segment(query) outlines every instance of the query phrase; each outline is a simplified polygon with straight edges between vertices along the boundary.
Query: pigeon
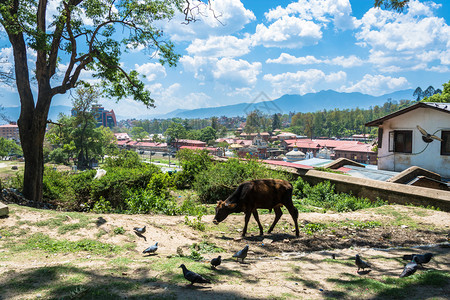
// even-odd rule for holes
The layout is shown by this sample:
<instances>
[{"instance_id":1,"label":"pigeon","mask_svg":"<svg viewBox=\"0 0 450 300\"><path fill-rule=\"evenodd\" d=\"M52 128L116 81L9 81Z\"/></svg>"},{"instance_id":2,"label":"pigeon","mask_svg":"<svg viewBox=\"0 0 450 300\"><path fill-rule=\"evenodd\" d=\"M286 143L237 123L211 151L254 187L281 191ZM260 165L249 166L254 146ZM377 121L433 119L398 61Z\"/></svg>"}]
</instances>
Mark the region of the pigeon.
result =
<instances>
[{"instance_id":1,"label":"pigeon","mask_svg":"<svg viewBox=\"0 0 450 300\"><path fill-rule=\"evenodd\" d=\"M148 254L156 252L158 248L158 242L156 242L155 245L153 245L144 250L143 253L150 253Z\"/></svg>"},{"instance_id":2,"label":"pigeon","mask_svg":"<svg viewBox=\"0 0 450 300\"><path fill-rule=\"evenodd\" d=\"M247 254L249 247L247 244L243 249L237 252L232 256L237 258L237 262L238 261L240 257L241 258L243 262L247 255Z\"/></svg>"},{"instance_id":3,"label":"pigeon","mask_svg":"<svg viewBox=\"0 0 450 300\"><path fill-rule=\"evenodd\" d=\"M371 268L370 264L369 264L361 259L359 255L360 254L356 254L355 261L355 263L358 268L357 272L359 272L360 268L364 269L363 270L363 272L365 268Z\"/></svg>"},{"instance_id":4,"label":"pigeon","mask_svg":"<svg viewBox=\"0 0 450 300\"><path fill-rule=\"evenodd\" d=\"M403 260L411 260L415 257L417 257L417 258L416 262L422 267L424 266L421 264L427 263L430 261L433 256L433 253L426 253L424 254L419 254L405 255L403 256Z\"/></svg>"},{"instance_id":5,"label":"pigeon","mask_svg":"<svg viewBox=\"0 0 450 300\"><path fill-rule=\"evenodd\" d=\"M137 233L141 234L145 233L146 229L146 226L145 226L141 228L135 227L132 229Z\"/></svg>"},{"instance_id":6,"label":"pigeon","mask_svg":"<svg viewBox=\"0 0 450 300\"><path fill-rule=\"evenodd\" d=\"M418 267L417 261L417 257L415 256L413 256L413 258L411 262L410 262L405 266L403 271L399 277L401 278L403 277L407 277L415 273Z\"/></svg>"},{"instance_id":7,"label":"pigeon","mask_svg":"<svg viewBox=\"0 0 450 300\"><path fill-rule=\"evenodd\" d=\"M187 269L185 265L183 264L182 264L178 267L182 268L183 272L184 278L191 282L190 286L191 285L193 285L195 283L211 283L210 280L207 279L202 276L201 275Z\"/></svg>"},{"instance_id":8,"label":"pigeon","mask_svg":"<svg viewBox=\"0 0 450 300\"><path fill-rule=\"evenodd\" d=\"M210 263L211 263L211 267L214 269L221 264L221 256L216 257L218 258L213 258Z\"/></svg>"}]
</instances>

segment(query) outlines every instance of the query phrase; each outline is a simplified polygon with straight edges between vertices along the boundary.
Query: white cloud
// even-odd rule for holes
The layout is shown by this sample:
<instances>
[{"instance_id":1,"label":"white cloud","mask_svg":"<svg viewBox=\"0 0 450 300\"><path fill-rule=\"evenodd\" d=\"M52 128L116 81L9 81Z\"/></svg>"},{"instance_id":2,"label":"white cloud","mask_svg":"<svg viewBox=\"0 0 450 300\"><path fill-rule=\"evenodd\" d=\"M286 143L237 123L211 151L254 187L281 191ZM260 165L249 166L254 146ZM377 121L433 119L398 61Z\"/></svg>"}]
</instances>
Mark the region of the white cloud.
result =
<instances>
[{"instance_id":1,"label":"white cloud","mask_svg":"<svg viewBox=\"0 0 450 300\"><path fill-rule=\"evenodd\" d=\"M211 35L229 35L243 29L245 25L256 19L252 11L246 9L240 0L211 0L211 10L204 2L198 1L192 1L191 7L197 6L199 10L192 10L198 20L187 25L183 25L184 21L184 15L178 12L175 18L168 23L163 23L166 32L169 33L173 41L190 41L196 38L206 38Z\"/></svg>"},{"instance_id":2,"label":"white cloud","mask_svg":"<svg viewBox=\"0 0 450 300\"><path fill-rule=\"evenodd\" d=\"M348 92L359 92L363 93L377 96L391 92L401 89L408 88L409 86L408 80L404 77L394 77L379 75L374 75L366 74L361 81L355 83L351 83L350 86L342 86L339 91Z\"/></svg>"},{"instance_id":3,"label":"white cloud","mask_svg":"<svg viewBox=\"0 0 450 300\"><path fill-rule=\"evenodd\" d=\"M165 67L158 63L148 63L141 65L135 64L135 67L136 71L142 75L144 75L146 79L150 82L155 80L158 78L164 78L166 75Z\"/></svg>"},{"instance_id":4,"label":"white cloud","mask_svg":"<svg viewBox=\"0 0 450 300\"><path fill-rule=\"evenodd\" d=\"M315 0L299 0L296 2L291 3L284 8L280 6L274 9L269 10L265 15L268 21L273 21L288 16L295 16L301 19L308 20L314 20L321 23L326 23L333 22L336 28L343 29L350 29L354 28L356 19L350 16L352 12L350 2L347 0L323 0L319 1Z\"/></svg>"},{"instance_id":5,"label":"white cloud","mask_svg":"<svg viewBox=\"0 0 450 300\"><path fill-rule=\"evenodd\" d=\"M370 51L369 61L381 70L386 71L417 70L418 68L425 70L429 68L429 64L438 62L445 63L446 59L440 59L446 55L446 49L450 48L450 26L447 25L445 19L434 16L434 10L440 6L432 2L426 2L422 3L418 1L412 0L405 14L373 8L366 13L361 20L360 31L355 34L359 45L371 48Z\"/></svg>"},{"instance_id":6,"label":"white cloud","mask_svg":"<svg viewBox=\"0 0 450 300\"><path fill-rule=\"evenodd\" d=\"M342 66L340 67L348 68L356 66L360 66L364 63L362 60L354 55L350 55L349 57L340 56L332 59L319 59L315 57L310 55L303 57L296 57L286 53L281 53L279 57L275 59L267 59L265 63L275 63L282 64L299 65L320 64L320 63L324 64Z\"/></svg>"},{"instance_id":7,"label":"white cloud","mask_svg":"<svg viewBox=\"0 0 450 300\"><path fill-rule=\"evenodd\" d=\"M267 47L273 47L300 48L307 45L315 45L322 37L321 25L319 25L313 22L294 17L284 16L267 27L263 24L257 24L256 31L252 38L255 45L263 45Z\"/></svg>"},{"instance_id":8,"label":"white cloud","mask_svg":"<svg viewBox=\"0 0 450 300\"><path fill-rule=\"evenodd\" d=\"M218 60L213 70L213 74L214 78L221 81L221 83L228 83L240 87L245 86L252 85L256 84L257 78L261 71L262 65L258 62L250 63L242 59L236 60L229 58L225 58Z\"/></svg>"},{"instance_id":9,"label":"white cloud","mask_svg":"<svg viewBox=\"0 0 450 300\"><path fill-rule=\"evenodd\" d=\"M335 73L325 74L322 70L314 69L310 69L305 71L299 71L295 73L289 72L275 75L269 74L264 75L263 79L269 82L274 89L274 93L279 95L291 93L300 94L302 95L311 92L316 92L316 85L318 89L323 89L323 83L325 82L330 83L342 81L346 80L346 73L342 71Z\"/></svg>"},{"instance_id":10,"label":"white cloud","mask_svg":"<svg viewBox=\"0 0 450 300\"><path fill-rule=\"evenodd\" d=\"M183 56L180 60L183 65L185 71L193 72L195 77L196 78L202 81L214 80L218 83L226 86L231 85L235 88L240 88L255 84L257 80L257 76L261 73L262 64L258 62L249 63L248 61L241 59L237 60L230 58L221 58L223 59L200 57L196 56L192 57L188 56Z\"/></svg>"},{"instance_id":11,"label":"white cloud","mask_svg":"<svg viewBox=\"0 0 450 300\"><path fill-rule=\"evenodd\" d=\"M196 39L186 48L187 52L191 55L203 56L208 57L235 57L244 55L250 52L249 48L251 41L248 37L243 39L240 39L233 36L213 36L206 39Z\"/></svg>"}]
</instances>

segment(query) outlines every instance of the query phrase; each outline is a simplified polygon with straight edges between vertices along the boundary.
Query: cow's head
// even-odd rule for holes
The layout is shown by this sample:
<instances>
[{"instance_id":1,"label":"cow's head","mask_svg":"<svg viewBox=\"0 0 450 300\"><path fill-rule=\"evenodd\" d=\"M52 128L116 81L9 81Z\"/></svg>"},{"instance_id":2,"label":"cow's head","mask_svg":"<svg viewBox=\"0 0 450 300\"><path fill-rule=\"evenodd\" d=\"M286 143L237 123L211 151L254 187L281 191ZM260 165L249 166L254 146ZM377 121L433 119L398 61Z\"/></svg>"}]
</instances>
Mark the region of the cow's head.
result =
<instances>
[{"instance_id":1,"label":"cow's head","mask_svg":"<svg viewBox=\"0 0 450 300\"><path fill-rule=\"evenodd\" d=\"M214 218L213 223L217 225L217 224L225 219L229 214L234 212L236 208L236 203L229 203L225 201L221 200L219 200L215 209L216 214Z\"/></svg>"}]
</instances>

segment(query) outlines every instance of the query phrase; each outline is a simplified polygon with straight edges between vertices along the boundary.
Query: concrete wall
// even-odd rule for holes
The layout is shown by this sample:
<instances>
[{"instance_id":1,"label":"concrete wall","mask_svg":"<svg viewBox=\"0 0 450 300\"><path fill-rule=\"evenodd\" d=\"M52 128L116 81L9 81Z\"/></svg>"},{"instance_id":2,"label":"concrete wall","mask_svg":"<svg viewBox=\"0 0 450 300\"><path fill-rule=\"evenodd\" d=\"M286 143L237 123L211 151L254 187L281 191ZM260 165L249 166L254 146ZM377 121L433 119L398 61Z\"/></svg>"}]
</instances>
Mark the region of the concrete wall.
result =
<instances>
[{"instance_id":1,"label":"concrete wall","mask_svg":"<svg viewBox=\"0 0 450 300\"><path fill-rule=\"evenodd\" d=\"M314 185L325 180L327 180L334 184L337 192L350 193L358 197L364 197L373 200L379 198L390 203L405 204L409 204L438 207L444 211L450 212L450 192L445 191L413 186L407 186L403 184L391 183L380 181L359 178L338 174L313 170L308 170L304 175L300 175L304 180Z\"/></svg>"},{"instance_id":2,"label":"concrete wall","mask_svg":"<svg viewBox=\"0 0 450 300\"><path fill-rule=\"evenodd\" d=\"M412 166L418 166L430 171L440 174L444 178L450 178L450 156L440 155L440 149L441 145L440 141L435 140L427 145L422 139L422 135L416 127L418 125L425 129L429 133L441 137L441 132L436 130L450 130L450 118L448 113L442 112L434 109L424 108L418 108L385 121L380 128L383 128L382 148L378 148L378 169L383 170L396 171L400 172ZM394 130L412 130L412 153L401 153L389 152L389 132Z\"/></svg>"}]
</instances>

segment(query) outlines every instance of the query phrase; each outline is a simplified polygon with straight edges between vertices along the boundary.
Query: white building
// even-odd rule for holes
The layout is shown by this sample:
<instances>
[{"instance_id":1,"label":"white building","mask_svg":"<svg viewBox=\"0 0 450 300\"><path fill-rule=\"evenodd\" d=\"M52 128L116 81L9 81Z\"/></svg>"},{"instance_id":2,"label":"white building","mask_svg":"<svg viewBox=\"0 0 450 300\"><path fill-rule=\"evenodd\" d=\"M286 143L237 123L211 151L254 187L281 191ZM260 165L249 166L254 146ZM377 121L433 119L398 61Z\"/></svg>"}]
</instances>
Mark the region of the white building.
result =
<instances>
[{"instance_id":1,"label":"white building","mask_svg":"<svg viewBox=\"0 0 450 300\"><path fill-rule=\"evenodd\" d=\"M444 178L450 178L450 104L446 103L428 103L420 102L411 106L388 115L379 119L367 123L366 126L376 126L379 128L378 141L378 169L383 170L396 171L400 172L412 166L417 166L439 174ZM421 129L425 130L422 134Z\"/></svg>"}]
</instances>

